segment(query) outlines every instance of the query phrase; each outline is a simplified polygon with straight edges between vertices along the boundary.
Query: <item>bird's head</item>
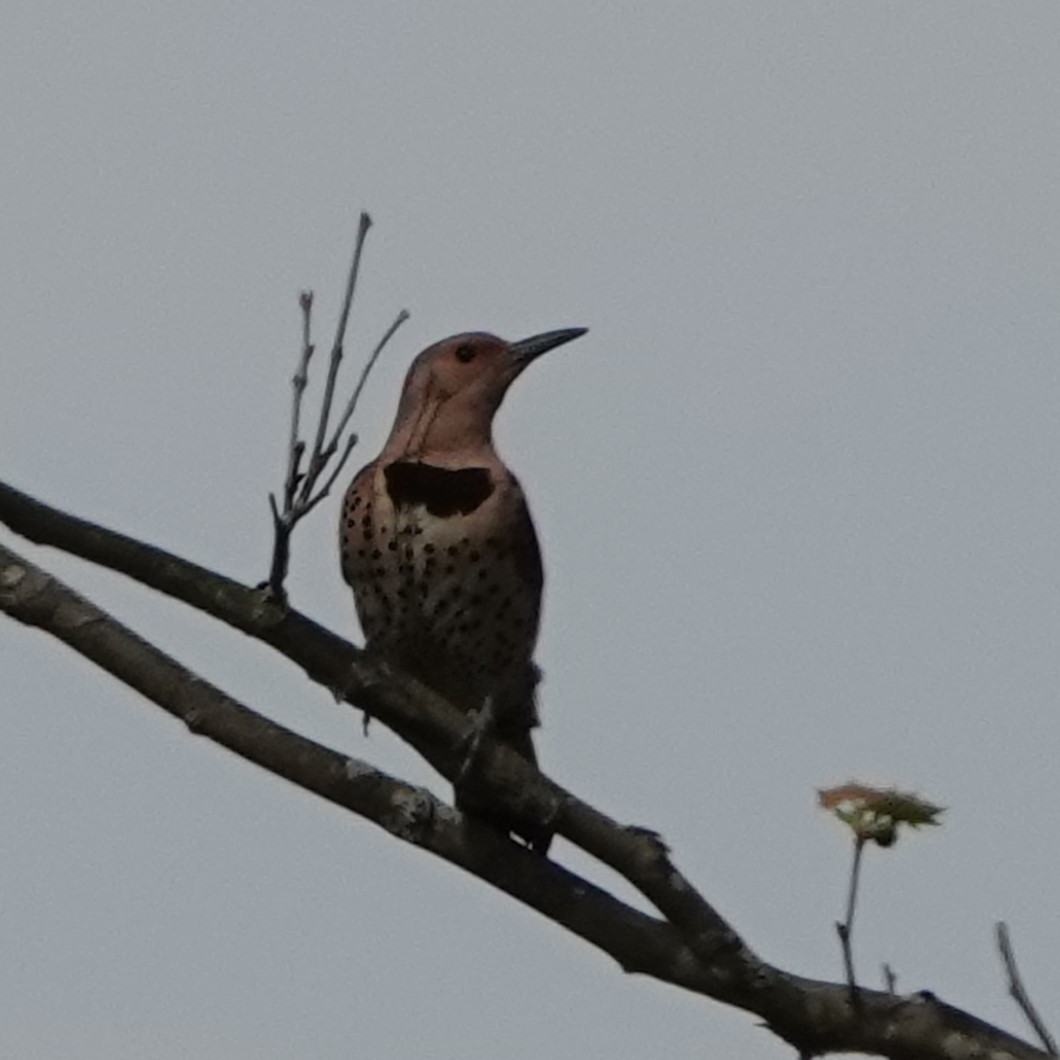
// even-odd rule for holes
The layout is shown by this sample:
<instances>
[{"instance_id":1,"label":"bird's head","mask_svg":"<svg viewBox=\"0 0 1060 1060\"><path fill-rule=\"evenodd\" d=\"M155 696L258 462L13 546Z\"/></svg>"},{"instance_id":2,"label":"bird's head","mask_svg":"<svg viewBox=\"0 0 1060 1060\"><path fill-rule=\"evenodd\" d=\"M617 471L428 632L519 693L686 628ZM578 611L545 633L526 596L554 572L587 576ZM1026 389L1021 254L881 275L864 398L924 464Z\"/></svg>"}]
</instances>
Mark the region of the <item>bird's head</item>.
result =
<instances>
[{"instance_id":1,"label":"bird's head","mask_svg":"<svg viewBox=\"0 0 1060 1060\"><path fill-rule=\"evenodd\" d=\"M396 444L405 455L452 452L490 443L492 420L509 386L530 363L542 354L583 335L586 328L569 328L547 332L516 342L509 342L486 332L469 332L449 337L426 348L413 361L405 380L398 412L388 449Z\"/></svg>"}]
</instances>

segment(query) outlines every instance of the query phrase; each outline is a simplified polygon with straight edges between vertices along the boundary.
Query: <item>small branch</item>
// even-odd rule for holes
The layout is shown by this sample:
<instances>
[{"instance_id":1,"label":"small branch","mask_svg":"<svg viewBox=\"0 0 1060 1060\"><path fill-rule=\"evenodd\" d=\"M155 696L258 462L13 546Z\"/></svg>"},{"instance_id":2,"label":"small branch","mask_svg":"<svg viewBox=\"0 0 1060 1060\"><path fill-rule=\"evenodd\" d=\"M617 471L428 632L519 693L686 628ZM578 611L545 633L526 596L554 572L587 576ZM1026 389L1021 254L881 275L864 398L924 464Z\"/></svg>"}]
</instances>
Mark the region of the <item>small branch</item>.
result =
<instances>
[{"instance_id":1,"label":"small branch","mask_svg":"<svg viewBox=\"0 0 1060 1060\"><path fill-rule=\"evenodd\" d=\"M835 927L841 943L846 980L849 988L852 1003L856 1004L858 1000L858 989L855 974L852 949L852 935L857 904L861 862L866 840L862 835L856 835L854 845L854 851L848 889L846 913L844 921L836 923Z\"/></svg>"},{"instance_id":2,"label":"small branch","mask_svg":"<svg viewBox=\"0 0 1060 1060\"><path fill-rule=\"evenodd\" d=\"M331 440L323 453L322 468L337 450L340 438L356 408L359 397L380 354L399 326L409 318L408 310L402 309L395 320L377 345L363 368L353 394ZM332 487L348 461L349 457L358 441L358 436L352 432L348 437L342 454L328 478L318 492L301 505L299 512L299 518L307 514L329 494Z\"/></svg>"},{"instance_id":3,"label":"small branch","mask_svg":"<svg viewBox=\"0 0 1060 1060\"><path fill-rule=\"evenodd\" d=\"M997 946L1005 968L1008 980L1008 992L1021 1010L1037 1035L1047 1053L1055 1058L1058 1054L1056 1042L1038 1013L1025 988L1018 968L1006 923L999 921L996 925Z\"/></svg>"},{"instance_id":4,"label":"small branch","mask_svg":"<svg viewBox=\"0 0 1060 1060\"><path fill-rule=\"evenodd\" d=\"M290 511L301 478L300 464L306 446L300 439L300 417L302 401L308 382L308 366L315 349L311 341L311 313L314 294L310 291L303 291L299 298L303 327L302 349L298 365L292 380L292 406L288 452L288 468L284 491L284 511Z\"/></svg>"},{"instance_id":5,"label":"small branch","mask_svg":"<svg viewBox=\"0 0 1060 1060\"><path fill-rule=\"evenodd\" d=\"M306 503L300 509L300 517L306 515L329 494L331 489L347 462L349 457L359 440L356 434L351 433L347 439L345 448L330 475L318 492Z\"/></svg>"},{"instance_id":6,"label":"small branch","mask_svg":"<svg viewBox=\"0 0 1060 1060\"><path fill-rule=\"evenodd\" d=\"M326 452L333 453L337 450L340 438L356 409L359 399L370 374L381 352L400 326L408 319L410 314L406 309L402 309L384 335L365 364L351 397L346 407Z\"/></svg>"},{"instance_id":7,"label":"small branch","mask_svg":"<svg viewBox=\"0 0 1060 1060\"><path fill-rule=\"evenodd\" d=\"M339 447L365 384L381 352L398 328L410 315L403 309L377 345L363 368L351 398L330 441L325 445L339 368L343 357L344 343L365 241L371 222L369 215L362 212L330 360L313 446L304 470L302 466L308 444L300 437L302 403L308 383L308 368L315 349L311 339L312 292L302 292L299 299L302 316L302 343L298 364L292 380L293 388L286 471L281 505L271 493L269 499L274 531L274 540L268 580L260 588L266 588L270 599L286 606L285 582L289 567L292 534L296 524L329 494L357 442L357 436L351 433L345 442L342 455L321 488L315 492L318 480Z\"/></svg>"},{"instance_id":8,"label":"small branch","mask_svg":"<svg viewBox=\"0 0 1060 1060\"><path fill-rule=\"evenodd\" d=\"M300 480L299 465L306 445L300 439L300 415L303 396L308 384L308 366L315 349L311 341L311 312L314 294L310 291L303 291L299 300L303 318L303 335L301 356L295 373L292 379L293 396L289 444L289 467L285 485L284 506L285 510L290 510Z\"/></svg>"},{"instance_id":9,"label":"small branch","mask_svg":"<svg viewBox=\"0 0 1060 1060\"><path fill-rule=\"evenodd\" d=\"M316 435L309 461L306 481L303 485L301 496L303 502L308 501L313 482L324 462L323 450L338 372L343 357L345 337L365 240L372 223L370 216L365 212L361 212L353 257L347 280L343 303L330 356L329 367Z\"/></svg>"},{"instance_id":10,"label":"small branch","mask_svg":"<svg viewBox=\"0 0 1060 1060\"><path fill-rule=\"evenodd\" d=\"M284 586L289 567L291 533L298 519L294 515L294 499L302 479L301 464L306 445L300 438L300 421L302 401L308 382L308 366L315 349L311 341L311 316L314 294L310 291L302 291L299 297L299 304L302 314L302 347L299 362L292 380L292 403L288 449L288 464L284 487L282 513L278 506L274 495L270 493L269 500L274 529L274 546L267 585L270 595L279 602L286 602Z\"/></svg>"}]
</instances>

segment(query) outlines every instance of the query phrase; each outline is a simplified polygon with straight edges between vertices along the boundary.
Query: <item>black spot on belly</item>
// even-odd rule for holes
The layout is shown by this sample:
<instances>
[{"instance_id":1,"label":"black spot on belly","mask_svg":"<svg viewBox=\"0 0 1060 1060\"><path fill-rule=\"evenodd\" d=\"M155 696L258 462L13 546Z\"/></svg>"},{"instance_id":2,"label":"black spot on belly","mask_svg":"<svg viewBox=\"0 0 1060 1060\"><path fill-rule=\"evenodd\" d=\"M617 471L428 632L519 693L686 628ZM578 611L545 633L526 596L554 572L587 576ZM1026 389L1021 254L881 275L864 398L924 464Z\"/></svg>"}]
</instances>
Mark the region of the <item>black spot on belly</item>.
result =
<instances>
[{"instance_id":1,"label":"black spot on belly","mask_svg":"<svg viewBox=\"0 0 1060 1060\"><path fill-rule=\"evenodd\" d=\"M443 518L459 514L466 515L474 511L489 498L493 490L488 470L483 468L444 469L420 462L397 461L387 466L384 471L389 495L396 508L404 508L423 505L430 514Z\"/></svg>"}]
</instances>

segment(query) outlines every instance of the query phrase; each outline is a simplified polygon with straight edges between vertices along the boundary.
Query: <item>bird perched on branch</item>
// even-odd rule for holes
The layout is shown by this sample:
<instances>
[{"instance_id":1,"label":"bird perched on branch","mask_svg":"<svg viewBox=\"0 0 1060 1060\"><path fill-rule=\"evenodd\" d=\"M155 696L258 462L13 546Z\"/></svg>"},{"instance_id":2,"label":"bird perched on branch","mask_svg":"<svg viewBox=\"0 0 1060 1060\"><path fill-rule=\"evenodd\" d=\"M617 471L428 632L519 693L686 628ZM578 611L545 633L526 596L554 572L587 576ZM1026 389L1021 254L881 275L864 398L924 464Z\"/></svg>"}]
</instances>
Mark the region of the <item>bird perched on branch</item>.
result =
<instances>
[{"instance_id":1,"label":"bird perched on branch","mask_svg":"<svg viewBox=\"0 0 1060 1060\"><path fill-rule=\"evenodd\" d=\"M482 331L456 335L426 348L414 361L406 377L395 422L381 453L355 476L346 493L341 522L342 571L353 591L368 649L422 681L458 707L489 725L490 733L536 764L531 732L539 724L534 695L540 674L532 659L538 632L543 575L537 538L522 489L494 448L491 423L510 385L537 356L584 335L586 328L554 330L512 344ZM533 848L546 851L551 835L500 817L460 793L458 784L457 803L463 808L525 838Z\"/></svg>"}]
</instances>

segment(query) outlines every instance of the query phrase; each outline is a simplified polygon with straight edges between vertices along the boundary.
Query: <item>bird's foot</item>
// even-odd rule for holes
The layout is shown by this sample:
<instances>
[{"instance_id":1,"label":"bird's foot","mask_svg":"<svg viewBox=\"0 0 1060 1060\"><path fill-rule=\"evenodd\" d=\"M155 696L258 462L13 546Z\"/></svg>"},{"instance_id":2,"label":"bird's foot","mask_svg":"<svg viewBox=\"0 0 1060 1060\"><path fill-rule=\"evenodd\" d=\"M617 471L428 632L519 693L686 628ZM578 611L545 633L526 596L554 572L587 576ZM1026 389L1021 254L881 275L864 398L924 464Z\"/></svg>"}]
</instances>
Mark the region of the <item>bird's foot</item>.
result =
<instances>
[{"instance_id":1,"label":"bird's foot","mask_svg":"<svg viewBox=\"0 0 1060 1060\"><path fill-rule=\"evenodd\" d=\"M267 579L255 584L254 590L259 596L263 604L279 606L283 611L289 610L289 602L286 590L282 583L274 584L272 580Z\"/></svg>"},{"instance_id":2,"label":"bird's foot","mask_svg":"<svg viewBox=\"0 0 1060 1060\"><path fill-rule=\"evenodd\" d=\"M348 702L347 695L345 688L333 685L327 686L337 704L341 705ZM363 734L366 738L369 734L369 724L373 720L373 716L368 710L363 710L362 726Z\"/></svg>"}]
</instances>

